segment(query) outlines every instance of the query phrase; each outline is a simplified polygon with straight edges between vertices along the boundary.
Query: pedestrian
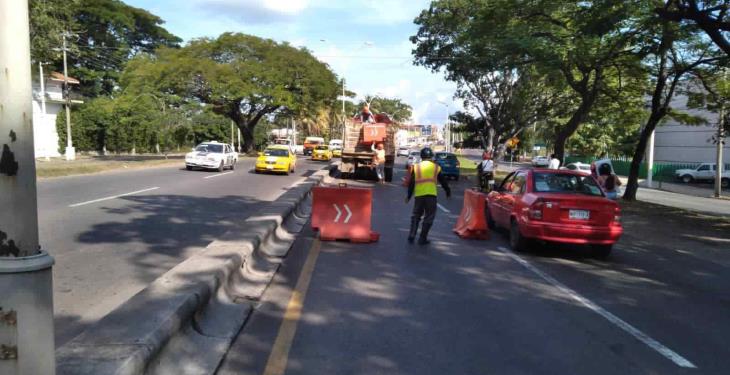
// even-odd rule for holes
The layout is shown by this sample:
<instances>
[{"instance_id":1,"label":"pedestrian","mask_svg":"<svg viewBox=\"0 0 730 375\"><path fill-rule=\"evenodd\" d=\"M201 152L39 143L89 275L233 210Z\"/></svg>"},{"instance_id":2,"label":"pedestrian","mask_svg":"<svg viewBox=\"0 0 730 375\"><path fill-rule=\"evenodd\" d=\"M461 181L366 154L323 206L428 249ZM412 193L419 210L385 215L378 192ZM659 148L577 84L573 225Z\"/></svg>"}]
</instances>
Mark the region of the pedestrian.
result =
<instances>
[{"instance_id":1,"label":"pedestrian","mask_svg":"<svg viewBox=\"0 0 730 375\"><path fill-rule=\"evenodd\" d=\"M418 243L422 245L429 244L428 235L435 218L437 207L437 189L436 182L440 183L446 193L447 198L451 196L451 190L444 176L440 173L441 169L437 164L432 161L434 154L430 148L425 148L420 151L421 162L415 164L411 170L410 179L406 201L408 203L411 197L415 195L415 200L411 218L410 229L408 237L408 242L412 243L415 239L418 229L419 223L423 216L423 222Z\"/></svg>"},{"instance_id":2,"label":"pedestrian","mask_svg":"<svg viewBox=\"0 0 730 375\"><path fill-rule=\"evenodd\" d=\"M612 200L618 200L618 188L621 184L620 180L612 171L611 165L607 163L603 163L598 168L598 175L597 179L599 184L603 189L606 194L606 197Z\"/></svg>"},{"instance_id":3,"label":"pedestrian","mask_svg":"<svg viewBox=\"0 0 730 375\"><path fill-rule=\"evenodd\" d=\"M365 104L362 109L360 116L362 123L375 123L375 116L370 112L369 105Z\"/></svg>"},{"instance_id":4,"label":"pedestrian","mask_svg":"<svg viewBox=\"0 0 730 375\"><path fill-rule=\"evenodd\" d=\"M491 191L492 186L494 183L494 176L493 172L494 168L494 164L490 153L486 151L482 154L483 160L479 163L477 167L479 175L479 182L481 190L487 192Z\"/></svg>"},{"instance_id":5,"label":"pedestrian","mask_svg":"<svg viewBox=\"0 0 730 375\"><path fill-rule=\"evenodd\" d=\"M557 158L555 154L551 154L550 157L550 159L548 167L550 169L559 169L561 163L559 159Z\"/></svg>"},{"instance_id":6,"label":"pedestrian","mask_svg":"<svg viewBox=\"0 0 730 375\"><path fill-rule=\"evenodd\" d=\"M385 158L385 152L383 143L377 143L377 149L374 142L371 147L371 148L374 153L373 158L373 163L375 167L378 178L380 183L383 184L385 183L384 168L386 159Z\"/></svg>"}]
</instances>

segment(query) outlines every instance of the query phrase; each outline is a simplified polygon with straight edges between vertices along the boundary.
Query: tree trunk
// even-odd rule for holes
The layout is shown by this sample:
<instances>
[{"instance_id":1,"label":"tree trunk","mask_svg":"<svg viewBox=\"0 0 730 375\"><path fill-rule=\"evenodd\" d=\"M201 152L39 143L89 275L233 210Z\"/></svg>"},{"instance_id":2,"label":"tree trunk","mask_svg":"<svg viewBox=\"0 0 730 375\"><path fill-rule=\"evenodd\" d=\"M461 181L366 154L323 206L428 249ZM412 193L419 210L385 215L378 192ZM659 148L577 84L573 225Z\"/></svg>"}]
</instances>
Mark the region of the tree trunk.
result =
<instances>
[{"instance_id":1,"label":"tree trunk","mask_svg":"<svg viewBox=\"0 0 730 375\"><path fill-rule=\"evenodd\" d=\"M559 129L555 136L554 153L557 159L564 163L565 151L565 145L569 137L573 135L578 128L586 119L596 99L596 95L593 93L588 93L580 96L582 97L580 106L573 114L567 123Z\"/></svg>"},{"instance_id":2,"label":"tree trunk","mask_svg":"<svg viewBox=\"0 0 730 375\"><path fill-rule=\"evenodd\" d=\"M242 139L243 141L241 147L243 153L248 153L254 150L255 146L255 143L253 127L250 127L244 119L242 122L237 122L237 126L241 133Z\"/></svg>"},{"instance_id":3,"label":"tree trunk","mask_svg":"<svg viewBox=\"0 0 730 375\"><path fill-rule=\"evenodd\" d=\"M653 113L642 131L634 153L630 167L629 177L626 188L624 192L623 199L627 201L636 201L636 194L638 190L638 179L641 163L644 157L649 137L654 130L658 120L654 121L654 115ZM653 121L654 125L650 125Z\"/></svg>"}]
</instances>

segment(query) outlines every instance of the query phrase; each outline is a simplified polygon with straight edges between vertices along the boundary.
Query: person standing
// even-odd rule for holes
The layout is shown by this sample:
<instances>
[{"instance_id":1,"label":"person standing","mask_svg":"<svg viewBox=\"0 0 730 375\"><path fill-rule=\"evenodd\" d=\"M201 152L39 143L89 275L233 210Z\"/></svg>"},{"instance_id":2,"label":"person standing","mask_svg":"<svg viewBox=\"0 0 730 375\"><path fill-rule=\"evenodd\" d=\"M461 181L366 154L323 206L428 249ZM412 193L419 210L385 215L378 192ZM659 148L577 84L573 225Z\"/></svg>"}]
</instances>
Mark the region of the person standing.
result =
<instances>
[{"instance_id":1,"label":"person standing","mask_svg":"<svg viewBox=\"0 0 730 375\"><path fill-rule=\"evenodd\" d=\"M375 116L370 112L369 105L365 104L363 107L362 112L361 110L360 118L363 123L375 123Z\"/></svg>"},{"instance_id":2,"label":"person standing","mask_svg":"<svg viewBox=\"0 0 730 375\"><path fill-rule=\"evenodd\" d=\"M482 156L483 156L483 160L478 164L478 168L480 188L484 191L488 192L492 190L492 186L494 183L494 165L493 161L491 157L491 153L485 151Z\"/></svg>"},{"instance_id":3,"label":"person standing","mask_svg":"<svg viewBox=\"0 0 730 375\"><path fill-rule=\"evenodd\" d=\"M602 187L606 194L606 197L612 200L618 200L618 188L621 184L620 179L613 173L611 165L607 163L603 163L598 168L598 175L597 180L600 186Z\"/></svg>"},{"instance_id":4,"label":"person standing","mask_svg":"<svg viewBox=\"0 0 730 375\"><path fill-rule=\"evenodd\" d=\"M380 183L383 184L385 183L384 167L386 162L384 146L383 143L377 143L377 149L374 142L371 147L371 148L374 153L373 158L373 163L375 166L376 172Z\"/></svg>"},{"instance_id":5,"label":"person standing","mask_svg":"<svg viewBox=\"0 0 730 375\"><path fill-rule=\"evenodd\" d=\"M410 230L408 236L408 240L411 244L415 239L418 229L419 223L423 216L423 222L418 243L421 245L429 244L428 235L435 218L437 207L437 189L436 182L440 183L446 193L447 197L451 197L451 190L446 180L441 174L441 167L432 161L433 157L433 151L429 148L425 148L420 151L421 162L412 166L406 201L408 203L411 197L415 195L415 200L411 218Z\"/></svg>"},{"instance_id":6,"label":"person standing","mask_svg":"<svg viewBox=\"0 0 730 375\"><path fill-rule=\"evenodd\" d=\"M559 159L558 160L555 154L551 154L549 163L548 168L551 169L559 169L561 163Z\"/></svg>"}]
</instances>

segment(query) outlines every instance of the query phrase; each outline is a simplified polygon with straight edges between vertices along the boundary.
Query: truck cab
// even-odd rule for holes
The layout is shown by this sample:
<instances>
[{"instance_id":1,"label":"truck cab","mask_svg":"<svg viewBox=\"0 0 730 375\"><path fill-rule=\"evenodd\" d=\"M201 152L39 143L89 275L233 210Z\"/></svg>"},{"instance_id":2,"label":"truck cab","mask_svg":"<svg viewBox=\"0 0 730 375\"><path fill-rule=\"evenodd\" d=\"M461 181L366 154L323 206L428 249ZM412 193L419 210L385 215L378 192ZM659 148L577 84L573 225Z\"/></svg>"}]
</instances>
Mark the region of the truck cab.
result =
<instances>
[{"instance_id":1,"label":"truck cab","mask_svg":"<svg viewBox=\"0 0 730 375\"><path fill-rule=\"evenodd\" d=\"M315 137L309 136L311 137L306 137L304 142L303 153L305 155L312 155L312 153L315 147L321 145L326 145L324 138L320 137Z\"/></svg>"}]
</instances>

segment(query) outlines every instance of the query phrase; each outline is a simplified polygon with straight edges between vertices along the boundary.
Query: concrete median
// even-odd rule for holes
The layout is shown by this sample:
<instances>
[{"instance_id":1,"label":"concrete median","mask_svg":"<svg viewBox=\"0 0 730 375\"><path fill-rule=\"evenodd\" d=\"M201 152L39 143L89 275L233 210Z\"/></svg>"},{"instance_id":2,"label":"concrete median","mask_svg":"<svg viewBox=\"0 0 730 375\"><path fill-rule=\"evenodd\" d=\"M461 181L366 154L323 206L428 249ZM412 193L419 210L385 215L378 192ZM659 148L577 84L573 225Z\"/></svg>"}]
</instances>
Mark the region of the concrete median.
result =
<instances>
[{"instance_id":1,"label":"concrete median","mask_svg":"<svg viewBox=\"0 0 730 375\"><path fill-rule=\"evenodd\" d=\"M78 336L57 350L57 374L62 375L191 374L212 374L253 309L253 303L261 297L277 271L281 260L288 252L311 211L310 189L320 184L326 176L326 171L320 171L290 189L275 201L263 207L254 215L242 222L240 228L228 232L207 246L205 250L179 264Z\"/></svg>"}]
</instances>

